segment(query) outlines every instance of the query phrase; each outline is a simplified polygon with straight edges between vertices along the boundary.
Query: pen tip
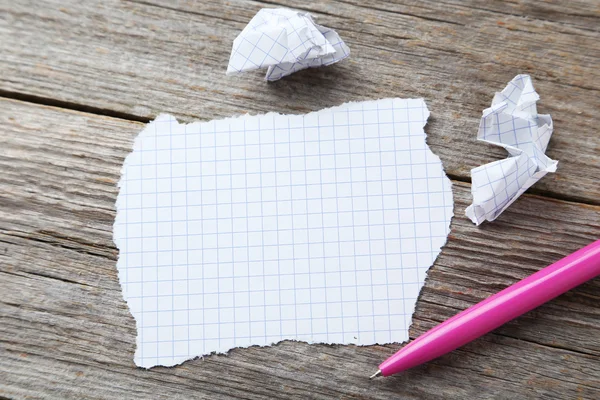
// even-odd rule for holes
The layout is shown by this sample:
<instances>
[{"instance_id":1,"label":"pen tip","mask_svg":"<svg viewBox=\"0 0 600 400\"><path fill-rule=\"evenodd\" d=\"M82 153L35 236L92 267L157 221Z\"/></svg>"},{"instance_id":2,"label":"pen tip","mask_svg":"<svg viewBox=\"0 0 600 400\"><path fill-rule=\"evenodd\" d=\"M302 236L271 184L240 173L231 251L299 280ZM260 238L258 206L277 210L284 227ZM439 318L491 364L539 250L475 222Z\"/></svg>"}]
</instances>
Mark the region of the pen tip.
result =
<instances>
[{"instance_id":1,"label":"pen tip","mask_svg":"<svg viewBox=\"0 0 600 400\"><path fill-rule=\"evenodd\" d=\"M369 379L373 379L381 375L381 370L378 370L378 371L369 377Z\"/></svg>"}]
</instances>

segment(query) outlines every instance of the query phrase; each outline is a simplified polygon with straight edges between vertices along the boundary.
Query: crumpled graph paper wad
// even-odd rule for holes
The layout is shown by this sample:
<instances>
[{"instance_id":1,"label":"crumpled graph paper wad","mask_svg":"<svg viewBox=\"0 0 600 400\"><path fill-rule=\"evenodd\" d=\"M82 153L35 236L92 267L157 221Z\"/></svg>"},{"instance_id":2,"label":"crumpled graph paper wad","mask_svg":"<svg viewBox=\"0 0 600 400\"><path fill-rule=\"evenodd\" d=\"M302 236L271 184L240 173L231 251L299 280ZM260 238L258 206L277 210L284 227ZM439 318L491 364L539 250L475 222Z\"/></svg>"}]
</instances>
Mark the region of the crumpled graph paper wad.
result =
<instances>
[{"instance_id":1,"label":"crumpled graph paper wad","mask_svg":"<svg viewBox=\"0 0 600 400\"><path fill-rule=\"evenodd\" d=\"M227 75L235 75L243 72L267 67L266 81L274 81L300 70L311 67L326 66L340 61L349 56L350 50L335 31L316 24L310 14L281 8L275 9L262 9L257 13L234 41L232 51L227 70Z\"/></svg>"},{"instance_id":2,"label":"crumpled graph paper wad","mask_svg":"<svg viewBox=\"0 0 600 400\"><path fill-rule=\"evenodd\" d=\"M424 126L430 113L422 99L393 99L351 103L303 115L270 114L182 124L169 115L160 115L139 134L122 168L113 238L119 250L118 271L124 297L136 321L137 332L135 362L140 367L172 366L192 358L241 347L270 345L286 339L309 342L365 345L407 341L412 314L427 273L446 241L453 210L451 184L438 157L427 147Z\"/></svg>"},{"instance_id":3,"label":"crumpled graph paper wad","mask_svg":"<svg viewBox=\"0 0 600 400\"><path fill-rule=\"evenodd\" d=\"M471 170L473 202L466 210L466 214L477 226L486 220L493 221L523 193L530 187L549 172L556 172L558 162L546 156L545 152L553 131L553 124L550 115L538 114L536 104L539 98L529 75L517 75L500 93L496 93L491 107L483 111L477 138L482 141L503 147L509 154L508 158L480 166Z\"/></svg>"}]
</instances>

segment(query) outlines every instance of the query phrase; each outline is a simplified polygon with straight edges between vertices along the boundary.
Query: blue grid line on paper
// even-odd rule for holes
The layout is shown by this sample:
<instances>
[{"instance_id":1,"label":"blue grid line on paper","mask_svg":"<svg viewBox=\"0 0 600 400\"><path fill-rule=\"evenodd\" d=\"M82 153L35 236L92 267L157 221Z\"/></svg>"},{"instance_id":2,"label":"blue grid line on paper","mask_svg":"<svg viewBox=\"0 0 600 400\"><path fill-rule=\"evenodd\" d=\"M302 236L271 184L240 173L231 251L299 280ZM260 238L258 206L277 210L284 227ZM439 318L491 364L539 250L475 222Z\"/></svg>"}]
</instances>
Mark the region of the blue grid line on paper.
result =
<instances>
[{"instance_id":1,"label":"blue grid line on paper","mask_svg":"<svg viewBox=\"0 0 600 400\"><path fill-rule=\"evenodd\" d=\"M318 257L312 256L314 257L306 257L284 258L279 259L279 261L296 261L301 260L324 259L336 259L340 256L322 256ZM399 255L415 255L426 254L431 253L428 251L424 252L412 251L400 251L396 252L390 252L386 255ZM206 262L197 265L218 265L218 262ZM162 251L158 251L158 253L163 253L167 254L172 252L174 250L164 250ZM432 236L433 239L443 239L445 236ZM373 256L385 256L385 253L374 253ZM144 268L141 266L130 266L129 269ZM187 264L174 264L173 267L185 266ZM277 258L268 259L268 258L263 261L277 261ZM132 255L141 254L141 252L131 252ZM332 244L336 242L327 242L324 244ZM406 267L402 269L410 269L414 267ZM306 251L310 251L310 246L308 246ZM241 246L237 248L243 249L245 247ZM215 248L209 248L208 250L212 250ZM247 260L251 262L254 260ZM344 257L350 257L349 255ZM430 237L425 237L428 239ZM251 247L246 247L249 249Z\"/></svg>"},{"instance_id":2,"label":"blue grid line on paper","mask_svg":"<svg viewBox=\"0 0 600 400\"><path fill-rule=\"evenodd\" d=\"M385 342L389 341L392 335L391 328L389 323L390 315L390 304L389 285L386 285L387 303L388 329L389 335ZM378 143L379 149L380 155L382 151L381 140L381 135L379 131L379 108L377 104ZM379 167L381 176L380 179L381 192L384 193L383 172L383 163L380 163ZM384 248L384 252L387 256L387 245L385 229L384 228L383 234ZM381 196L381 205L382 209L385 209L384 196ZM389 280L387 267L385 273L386 282L390 281ZM392 104L392 120L393 118L393 102ZM394 160L396 160L396 153L394 153ZM396 179L397 181L397 174ZM386 264L387 266L387 259Z\"/></svg>"},{"instance_id":3,"label":"blue grid line on paper","mask_svg":"<svg viewBox=\"0 0 600 400\"><path fill-rule=\"evenodd\" d=\"M231 147L229 147L230 171L232 168L232 160ZM232 262L235 262L235 256L234 249L232 246L231 251L231 258ZM234 324L233 331L233 335L234 343L236 340L236 335L235 326ZM234 294L236 292L235 287L235 281L234 279L232 283L233 290ZM231 230L229 231L233 232L233 219L231 219ZM233 203L233 192L231 192L230 202ZM230 174L229 179L230 177L230 188L232 185L232 177ZM233 298L233 306L235 309L235 295ZM229 136L231 137L231 132L229 132ZM232 236L232 240L233 242L233 238Z\"/></svg>"},{"instance_id":4,"label":"blue grid line on paper","mask_svg":"<svg viewBox=\"0 0 600 400\"><path fill-rule=\"evenodd\" d=\"M246 256L249 261L250 257L249 252L250 248L248 240L249 235L249 231L248 208L248 203L246 203ZM252 324L249 327L249 335L251 341L252 339ZM252 320L251 319L251 310L248 306L248 321ZM250 276L250 270L251 269L247 268L247 278L249 282ZM250 293L248 290L248 304L250 304ZM246 143L246 136L244 132L244 146ZM246 180L247 182L247 172L248 171L244 170ZM246 126L245 119L244 122L244 130Z\"/></svg>"},{"instance_id":5,"label":"blue grid line on paper","mask_svg":"<svg viewBox=\"0 0 600 400\"><path fill-rule=\"evenodd\" d=\"M306 195L306 216L307 228L309 225L309 218L308 211L309 207L308 202L308 197ZM303 151L306 155L306 136L302 134L303 142ZM309 303L312 311L313 304L312 295L312 291L309 291ZM314 324L313 318L310 318L310 330L311 336L314 330L313 322ZM304 168L304 174L305 182L307 181L307 177L308 169L305 163ZM310 261L311 258L310 251L310 245L307 249L307 257ZM303 117L302 121L303 133L305 130L305 121ZM309 260L308 267L309 273L311 273L311 265ZM296 261L294 256L294 269L295 267L295 261ZM311 283L309 276L309 288ZM314 340L313 335L310 340ZM291 142L291 136L290 139Z\"/></svg>"},{"instance_id":6,"label":"blue grid line on paper","mask_svg":"<svg viewBox=\"0 0 600 400\"><path fill-rule=\"evenodd\" d=\"M398 165L396 143L395 139L393 142L394 160L394 165ZM388 302L388 318L392 319L391 318L392 308L389 299L389 288L387 288ZM392 100L392 128L394 125L395 120L394 115L394 100ZM390 340L392 336L391 324L390 324L389 328ZM398 181L398 174L395 170L394 178ZM398 224L398 237L400 237L400 227ZM389 281L389 277L386 270L386 281ZM382 173L382 188L383 186L383 171ZM404 319L404 310L402 310L402 315ZM386 266L388 265L388 261L386 258ZM395 131L392 131L394 137ZM381 137L380 139L380 147L381 145ZM383 199L382 197L382 207L383 205ZM404 291L404 285L402 285L403 289ZM397 209L398 213L400 211ZM386 252L387 254L387 247ZM399 203L398 206L399 209Z\"/></svg>"},{"instance_id":7,"label":"blue grid line on paper","mask_svg":"<svg viewBox=\"0 0 600 400\"><path fill-rule=\"evenodd\" d=\"M433 249L436 247L434 247L432 235L433 230L432 223L432 218L430 214L429 221L429 236L430 240L429 245L429 249L432 253L432 255L434 258L437 252ZM429 172L427 166L425 169L425 173L426 191L428 192L430 191L429 186L430 185ZM425 119L424 112L424 110L421 110L422 115L422 119ZM425 149L426 146L425 141L424 139L422 144ZM431 213L431 207L427 212ZM429 206L429 204L426 205Z\"/></svg>"},{"instance_id":8,"label":"blue grid line on paper","mask_svg":"<svg viewBox=\"0 0 600 400\"><path fill-rule=\"evenodd\" d=\"M325 307L325 323L326 341L329 342L329 328L328 323L329 321L327 317L328 315L328 311ZM322 183L323 177L322 160L322 156L319 154L319 174L320 180ZM318 133L319 137L321 136L320 117L321 116L317 115L317 119ZM320 190L321 210L323 207L323 189L321 186ZM324 294L325 300L325 304L327 304L327 291L326 289ZM321 222L324 227L324 216L321 212ZM322 244L323 250L323 254L325 254L325 243L323 239ZM311 301L311 308L313 307L314 303ZM308 194L307 197L308 200Z\"/></svg>"},{"instance_id":9,"label":"blue grid line on paper","mask_svg":"<svg viewBox=\"0 0 600 400\"><path fill-rule=\"evenodd\" d=\"M403 318L406 319L407 312L405 303L403 303L403 307L402 312ZM400 264L400 268L404 270L406 268L403 263L402 257L400 257L399 264ZM398 236L402 239L401 231L401 227L399 223L398 228ZM397 211L400 212L400 202L399 197L398 199L399 194L397 194L397 198L398 204ZM403 292L405 292L406 288L404 280L401 282ZM395 153L395 164L398 165L397 158L397 153ZM397 151L396 145L396 141L394 141L394 151ZM397 170L395 176L398 181L398 175ZM395 128L392 134L396 135ZM404 251L401 253L405 254L408 252ZM407 121L407 127L409 126L408 119ZM404 105L408 108L408 103ZM410 131L408 131L408 136L410 136ZM393 117L392 121L395 122L395 120ZM394 123L392 126L395 127ZM399 222L402 223L402 221ZM414 208L414 203L413 206Z\"/></svg>"},{"instance_id":10,"label":"blue grid line on paper","mask_svg":"<svg viewBox=\"0 0 600 400\"><path fill-rule=\"evenodd\" d=\"M182 234L164 234L162 235L150 235L138 236L130 235L127 239L161 238L180 237L186 236ZM223 218L201 219L194 219L194 218L178 220L174 219L168 222L202 222L200 221L216 222L222 220L228 220L232 217L224 217ZM354 225L355 228L374 226L383 227L397 224L391 223L361 224ZM266 229L264 230L259 230L247 231L247 233L266 232L284 232L291 231L291 229L283 229L279 230L275 229ZM320 213L307 213L307 216L316 215L336 215L339 213L331 212L322 212ZM216 233L205 228L208 232L204 234L198 233L193 234L193 236L206 235L212 235ZM417 207L416 210L425 209L431 210L434 209L440 209L444 207ZM131 222L129 226L140 226L146 224L141 222ZM411 208L398 208L398 210L414 210ZM398 225L405 225L410 224L414 225L414 221L409 223L403 223ZM311 244L312 242L300 242L296 244ZM423 236L415 236L411 235L411 238L423 238ZM434 220L430 222L444 222L444 220ZM243 232L243 230L234 230L233 233ZM357 211L357 213L368 213L368 211L364 211ZM280 216L292 216L292 214L284 214ZM382 211L381 208L369 211ZM349 227L352 225L340 225L343 227ZM341 242L349 242L353 240L345 240ZM271 215L267 215L263 217L271 217ZM309 230L317 228L305 228ZM366 239L359 239L356 241L361 241ZM261 218L259 217L248 217L251 218ZM345 214L351 212L343 212ZM163 221L159 220L160 224ZM205 248L212 248L210 247L202 247ZM237 219L239 217L233 217ZM436 238L438 235L434 235ZM249 247L253 247L251 244Z\"/></svg>"},{"instance_id":11,"label":"blue grid line on paper","mask_svg":"<svg viewBox=\"0 0 600 400\"><path fill-rule=\"evenodd\" d=\"M302 288L301 290L325 289L332 288L338 289L347 288L351 289L354 288L372 288L370 287L378 288L388 286L385 282L384 284L349 285L341 286L321 286L310 288ZM235 307L232 306L228 307L206 307L196 308L192 307L185 310L189 311L202 310L244 309L248 306L241 306ZM290 306L306 304L314 305L319 304L329 304L325 301L318 302L316 301L311 301L307 302L296 302L282 303L281 306ZM263 293L262 289L254 290L221 292L218 294L252 293ZM403 284L409 285L417 285L422 282L414 281L416 282L403 282ZM349 300L340 302L352 304L356 303L356 300ZM271 290L266 291L277 293L281 290L275 289ZM250 306L248 307L265 307L261 303L260 305ZM159 297L170 297L171 293L167 295L159 295ZM283 291L293 291L293 289L280 289ZM401 300L401 298L392 298L389 300ZM142 296L138 297L133 296L131 299L142 298ZM216 295L216 293L207 293L210 295ZM181 297L187 295L175 295ZM169 324L163 326L170 326L170 322ZM334 317L338 319L342 317ZM203 325L199 323L195 325ZM219 322L215 322L216 325ZM186 325L190 323L185 323Z\"/></svg>"},{"instance_id":12,"label":"blue grid line on paper","mask_svg":"<svg viewBox=\"0 0 600 400\"><path fill-rule=\"evenodd\" d=\"M175 324L174 318L174 314L172 311L171 316L171 340L175 339L174 338L174 329L173 325ZM173 283L174 275L174 271L172 268L171 273L171 293L175 292L174 291ZM175 352L174 345L174 340L171 344L171 357L174 362L174 356ZM172 185L170 192L171 202L171 216L173 213L172 209L173 205L173 200ZM173 125L169 124L169 139L172 143L172 126ZM172 145L170 142L170 149L169 151L170 157L171 164L173 159L172 154ZM174 237L171 237L171 243L172 249L174 246ZM170 176L174 175L172 172L173 168L172 164L170 166ZM174 260L173 253L171 253L171 261L174 265ZM173 293L171 296L171 307L173 307ZM157 275L157 299L158 297L158 273ZM160 351L159 354L160 357Z\"/></svg>"},{"instance_id":13,"label":"blue grid line on paper","mask_svg":"<svg viewBox=\"0 0 600 400\"><path fill-rule=\"evenodd\" d=\"M207 150L223 148L238 147L258 146L258 143L244 145L240 144L226 145L216 145L212 146L204 145L175 148L164 147L165 150L193 150L198 149ZM329 142L334 142L333 138L325 140L314 140L306 141L307 144ZM412 135L398 136L387 135L381 137L381 139L390 138L406 138ZM365 138L347 138L348 141L364 142ZM246 158L241 158L239 159L233 159L233 161L250 160ZM157 149L148 149L147 152L154 153ZM316 155L327 156L336 154L322 154L320 153ZM276 157L265 157L255 159L270 158L278 158ZM305 143L301 141L291 142L294 143ZM340 153L349 155L354 153ZM171 162L167 162L163 165L171 164ZM409 153L410 149L403 150ZM356 127L360 125L352 125L352 127ZM140 152L144 153L144 150L139 150ZM154 165L154 161L149 164ZM399 149L398 149L395 151L403 151ZM176 161L172 164L178 164ZM393 150L388 150L386 151L390 152ZM303 156L295 156L299 158ZM367 150L366 153L370 153Z\"/></svg>"},{"instance_id":14,"label":"blue grid line on paper","mask_svg":"<svg viewBox=\"0 0 600 400\"><path fill-rule=\"evenodd\" d=\"M418 198L444 197L443 180L430 187L431 176L406 176L398 160L417 150L424 153L424 138L416 132L417 124L424 125L425 110L406 103L382 103L360 112L348 109L321 114L308 125L309 115L291 124L294 117L284 120L286 129L276 125L282 116L271 116L271 122L259 128L258 157L248 157L247 146L234 144L233 135L241 134L246 145L245 129L231 128L223 132L221 122L180 126L173 120L155 121L154 134L141 139L131 164L139 171L128 176L121 194L125 197L124 245L119 247L126 261L125 278L128 300L141 306L137 311L140 332L138 361L145 365L172 365L191 357L242 345L266 344L286 338L307 338L311 341L368 343L406 340L406 329L422 277L424 261L436 256L433 243L444 243L446 235L431 235L433 225L447 227L446 212L451 209L451 199L415 207ZM419 153L406 170L430 166L433 161ZM421 220L404 217L416 210L442 210ZM206 135L212 136L211 143L227 143L223 145L187 147ZM360 132L362 145L344 150L356 132ZM303 126L315 127L318 140L307 140ZM398 115L420 109L420 118L410 119ZM312 142L318 143L313 165L309 153ZM166 150L157 145L160 136L169 137ZM242 161L243 168L234 174L234 161ZM235 188L237 176L242 176L246 184ZM181 185L161 186L183 177ZM260 206L259 216L251 216L255 206ZM207 149L214 155L208 159L202 156ZM299 176L292 174L297 159ZM259 307L254 306L257 294L261 298ZM190 151L175 154L181 147ZM422 239L429 243L420 250ZM416 243L403 249L407 241ZM165 127L172 134L163 136ZM251 197L257 189L260 197Z\"/></svg>"},{"instance_id":15,"label":"blue grid line on paper","mask_svg":"<svg viewBox=\"0 0 600 400\"><path fill-rule=\"evenodd\" d=\"M365 172L365 176L367 173L367 164L366 159L367 161L366 146L366 136L364 130L365 129L364 122L364 112L363 115L363 127L362 125L363 133L363 140L365 151L364 149ZM370 330L375 330L375 305L376 304L372 303L372 326ZM370 220L367 224L368 237L371 238L371 227ZM374 298L374 288L371 280L370 284L371 294L371 298ZM372 255L371 241L369 239L369 254ZM369 207L369 196L367 196L367 210ZM376 123L377 128L379 128L379 120ZM370 263L372 262L372 258L370 255ZM364 105L362 105L362 106L364 110ZM368 187L365 189L368 190Z\"/></svg>"},{"instance_id":16,"label":"blue grid line on paper","mask_svg":"<svg viewBox=\"0 0 600 400\"><path fill-rule=\"evenodd\" d=\"M228 188L197 189L181 190L155 191L151 193L146 193L142 191L122 194L125 196L133 196L151 194L163 194L180 193L209 192L213 193L221 191L228 191L238 189L238 187L230 187ZM342 181L337 184L348 184L353 183L355 184L362 183L366 184L371 183L377 183L381 181L386 182L411 181L413 179L401 178L394 180L387 179L350 181ZM253 186L247 187L244 189L266 189L280 187L276 185L266 185L264 186ZM336 198L342 198L371 197L368 195L362 195L360 196L341 196L337 197L333 196L329 197L323 197L323 199ZM412 193L413 194L441 194L443 190L429 192L425 191ZM322 184L314 183L308 183L310 184L291 185L292 187L297 186L305 187L314 186L322 186ZM483 185L498 182L505 179L502 177L498 179L486 181ZM239 204L238 202L230 203L209 203L203 205L232 204ZM244 174L231 174L227 175L220 175L229 177ZM143 209L143 207L133 207L128 210ZM247 202L250 203L259 203L262 201L256 201L254 202ZM323 171L319 169L314 169L311 171ZM200 178L200 176L193 176L190 178ZM325 170L333 170L332 168L324 169ZM169 208L172 206L164 206ZM133 178L130 182L135 180ZM155 208L154 206L149 208Z\"/></svg>"},{"instance_id":17,"label":"blue grid line on paper","mask_svg":"<svg viewBox=\"0 0 600 400\"><path fill-rule=\"evenodd\" d=\"M278 270L278 284L277 288L279 293L279 313L281 317L283 311L282 309L281 292L279 289L281 286L281 275ZM277 191L275 191L275 214L279 216L278 196ZM278 234L275 246L276 246L277 250L277 259L280 259L279 236ZM280 318L279 322L280 328L280 332L283 331L282 322L283 318ZM279 219L276 222L276 230L279 231ZM274 154L276 150L276 143L274 139L273 144ZM294 283L295 281L295 269L294 271ZM297 334L297 324L296 326L296 330L295 334ZM273 120L273 126L275 126L275 122ZM276 178L276 187L277 185L277 176ZM295 318L295 312L294 314L294 320ZM265 330L266 333L266 327Z\"/></svg>"},{"instance_id":18,"label":"blue grid line on paper","mask_svg":"<svg viewBox=\"0 0 600 400\"><path fill-rule=\"evenodd\" d=\"M288 321L310 321L311 317L290 317L286 318L285 317L276 319L257 320L251 321L257 323L271 322ZM402 312L394 313L395 312L390 313L386 311L374 315L375 317L402 316L406 315ZM199 323L185 323L183 324L175 324L174 327L203 326ZM174 325L168 324L162 325L146 326L146 328L169 328ZM223 310L223 308L204 308L195 310L193 309L188 311L207 310ZM219 322L207 322L206 325L208 326L212 325L213 326L219 325ZM337 319L341 320L343 317L332 317L332 319ZM311 303L314 304L328 304L325 302ZM252 306L252 308L261 308L264 306L260 305L261 306ZM282 306L291 306L295 305L291 303L289 304L285 304ZM349 302L343 302L353 304L354 302L347 301ZM235 309L231 307L227 309Z\"/></svg>"},{"instance_id":19,"label":"blue grid line on paper","mask_svg":"<svg viewBox=\"0 0 600 400\"><path fill-rule=\"evenodd\" d=\"M217 252L216 266L217 276L217 283L216 281L217 289L217 295L218 293L217 302L217 306L220 312L220 297L219 293L220 287L219 288L220 281L219 277L220 273L219 262L219 252ZM220 318L221 316L219 311L217 317L218 327L217 325L218 331L218 346L220 349L221 343L221 329ZM219 248L219 235L216 235L216 247ZM217 206L215 209L215 216L218 220L218 215L219 209ZM215 180L216 182L217 170L218 166L219 165L215 164ZM216 132L216 120L214 124L213 132ZM217 150L215 146L215 158L216 160ZM218 189L217 185L214 189ZM213 134L216 136L216 133Z\"/></svg>"},{"instance_id":20,"label":"blue grid line on paper","mask_svg":"<svg viewBox=\"0 0 600 400\"><path fill-rule=\"evenodd\" d=\"M142 317L141 315L142 322L140 323L145 327L143 318L144 312L143 313L145 300L146 299L142 298ZM155 135L155 144L154 148L157 149L157 140L158 140L156 136L158 128L158 125L155 125L154 133ZM142 280L144 280L144 272L145 266L142 257L142 268L141 270ZM156 292L156 310L159 310L159 305L158 292ZM142 232L142 236L141 251L143 255L144 249L143 230ZM156 220L158 220L158 209L154 208ZM155 255L155 262L158 266L158 252ZM143 151L144 142L141 140L140 145L141 151ZM160 355L159 354L159 348L157 343L156 348L156 356ZM155 173L157 174L158 167L159 166L155 165ZM142 344L145 343L143 337L141 338ZM156 239L156 246L158 246L158 239ZM142 288L142 296L144 296L144 291ZM143 351L145 346L142 346L142 353ZM142 203L143 199L140 199L140 203ZM156 315L158 320L158 312ZM156 154L156 149L153 153ZM158 280L158 273L156 278ZM157 333L157 340L158 338L158 331ZM158 282L156 287L158 288Z\"/></svg>"},{"instance_id":21,"label":"blue grid line on paper","mask_svg":"<svg viewBox=\"0 0 600 400\"><path fill-rule=\"evenodd\" d=\"M354 295L358 300L358 287L356 284L358 281L357 264L356 257L353 257L353 261L354 275L355 288ZM356 327L357 335L357 339L360 344L361 338L361 332L360 323L358 322ZM355 233L353 229L352 239L353 243L353 253L356 254L356 250ZM356 315L359 316L359 311L358 302L355 302L356 308ZM353 197L353 189L351 184L350 189L350 196ZM350 114L348 110L346 116L349 121L350 119ZM350 179L352 182L352 168L350 171ZM352 225L355 225L354 218L352 218ZM348 137L350 134L348 130ZM354 217L354 214L351 215Z\"/></svg>"},{"instance_id":22,"label":"blue grid line on paper","mask_svg":"<svg viewBox=\"0 0 600 400\"><path fill-rule=\"evenodd\" d=\"M411 135L410 126L410 113L407 112L407 121L408 133L409 137ZM413 204L413 227L416 232L416 213ZM412 173L412 169L411 171L410 178L411 186L411 190L414 194L414 182ZM411 165L412 163L412 152L413 148L411 143L410 151L408 152L409 162ZM418 249L418 243L416 238L413 238L414 242L415 249ZM419 271L417 271L417 279L421 280L420 279ZM407 313L406 311L405 309L405 313Z\"/></svg>"},{"instance_id":23,"label":"blue grid line on paper","mask_svg":"<svg viewBox=\"0 0 600 400\"><path fill-rule=\"evenodd\" d=\"M341 248L340 227L341 229L339 211L336 215L337 231L338 256L339 278L342 283L342 263L341 256L342 252ZM340 304L341 323L341 331L345 333L344 324L344 311L342 305ZM334 157L334 168L335 178L338 182L338 170L337 166L338 162L337 157ZM336 202L339 210L338 186L336 184L335 188L335 192ZM344 298L343 294L340 289L340 302L343 303ZM335 140L333 144L334 148L334 153L336 153L336 144ZM324 234L323 243L326 242Z\"/></svg>"},{"instance_id":24,"label":"blue grid line on paper","mask_svg":"<svg viewBox=\"0 0 600 400\"><path fill-rule=\"evenodd\" d=\"M186 289L187 293L191 292L189 285L189 279L190 275L189 270L189 253L188 249L190 248L189 237L189 223L186 219L185 227L186 241L186 255L185 259L186 263ZM186 296L186 305L187 311L186 316L187 330L186 334L187 343L186 354L190 354L190 314L189 310L190 310L189 296ZM184 142L186 148L187 146L187 125L184 125ZM187 156L186 154L185 159L186 163L185 168L185 172L186 176L188 175ZM187 192L187 181L186 179L185 188ZM185 205L187 208L187 195ZM175 324L173 324L174 330L175 328ZM175 308L175 304L173 307Z\"/></svg>"},{"instance_id":25,"label":"blue grid line on paper","mask_svg":"<svg viewBox=\"0 0 600 400\"><path fill-rule=\"evenodd\" d=\"M263 184L262 175L262 163L259 163L259 175L261 189ZM262 148L260 145L261 141L260 140L260 119L258 120L259 134L259 158L261 158ZM264 219L261 219L261 230L262 242L264 242ZM267 291L263 292L264 310L265 317L267 312L266 307L266 292ZM267 337L267 329L266 320L265 318L264 329L264 339L266 343ZM263 262L262 269L263 287L265 284L265 273L264 264ZM261 198L260 205L261 215L264 215L264 212L262 198L262 191L261 193ZM264 246L262 246L262 259L265 260ZM247 248L250 248L249 244Z\"/></svg>"},{"instance_id":26,"label":"blue grid line on paper","mask_svg":"<svg viewBox=\"0 0 600 400\"><path fill-rule=\"evenodd\" d=\"M294 259L292 263L293 268L294 290L294 317L296 317L298 313L297 306L296 307L297 302L295 290L297 286L296 277L296 262L295 247L292 247L292 258ZM288 119L288 136L291 137L291 129L290 122ZM288 151L291 156L291 142L288 137ZM290 203L290 210L293 217L294 214L293 207L293 203ZM292 236L294 231L294 223L292 217L291 226ZM297 322L295 322L295 331L296 337L298 334L298 329ZM292 181L290 178L290 196L291 198L292 186ZM290 170L292 169L291 158L289 158L290 162L289 164ZM280 287L281 285L281 276L285 276L282 274L280 274ZM282 327L280 322L280 331L283 331ZM279 210L277 210L277 214L279 215ZM279 236L278 241L277 245L279 245ZM274 146L276 146L275 141L274 142ZM278 258L280 258L279 253L278 254ZM281 301L281 295L280 297L280 303Z\"/></svg>"},{"instance_id":27,"label":"blue grid line on paper","mask_svg":"<svg viewBox=\"0 0 600 400\"><path fill-rule=\"evenodd\" d=\"M202 311L202 337L204 338L206 337L205 322L205 315ZM205 280L202 281L203 306L205 302L205 298L204 293L206 293ZM206 343L203 339L202 344L202 354L206 354L207 350L206 347ZM201 256L201 265L204 266L204 254L202 251ZM202 234L201 239L201 245L204 249L204 237ZM202 123L199 127L199 134L202 135ZM200 182L200 188L202 189L203 185L201 180ZM201 168L202 166L201 157L199 157L200 163Z\"/></svg>"},{"instance_id":28,"label":"blue grid line on paper","mask_svg":"<svg viewBox=\"0 0 600 400\"><path fill-rule=\"evenodd\" d=\"M261 323L268 322L272 322L279 323L280 321L291 322L299 321L303 323L310 321L310 318L293 318L289 319L279 319L260 321L256 321ZM390 313L386 312L384 313L376 314L375 317L391 317L393 318L398 317L402 317L405 315L402 313ZM150 341L147 343L154 343L158 342L171 343L179 340L158 340L156 341ZM201 326L198 324L186 324L184 325L175 325L175 327ZM172 327L172 325L158 325L150 328L168 328ZM218 323L208 323L207 326L216 325ZM346 333L344 330L331 333ZM341 317L336 317L332 319L337 319L341 320ZM382 332L375 330L371 332ZM187 342L187 339L180 340ZM232 334L231 338L236 338ZM326 334L326 331L321 333Z\"/></svg>"}]
</instances>

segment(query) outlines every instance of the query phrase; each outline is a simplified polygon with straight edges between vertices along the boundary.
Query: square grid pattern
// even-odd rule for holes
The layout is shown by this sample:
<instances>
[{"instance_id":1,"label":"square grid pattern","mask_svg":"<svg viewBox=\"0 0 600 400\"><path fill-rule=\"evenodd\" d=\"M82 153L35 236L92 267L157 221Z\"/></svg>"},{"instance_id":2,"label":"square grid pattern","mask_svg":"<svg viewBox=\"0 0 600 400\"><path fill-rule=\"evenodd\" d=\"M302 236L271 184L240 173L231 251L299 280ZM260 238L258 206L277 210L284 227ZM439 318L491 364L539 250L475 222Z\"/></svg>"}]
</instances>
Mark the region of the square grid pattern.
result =
<instances>
[{"instance_id":1,"label":"square grid pattern","mask_svg":"<svg viewBox=\"0 0 600 400\"><path fill-rule=\"evenodd\" d=\"M253 345L267 345L288 339L310 342L369 344L407 341L408 326L426 274L446 240L453 206L451 186L439 160L426 145L423 127L429 114L423 100L389 99L349 104L304 115L270 114L183 125L168 115L159 116L137 137L133 152L126 158L118 196L114 238L120 250L118 268L124 296L136 320L138 332L135 362L139 366L174 365L193 357Z\"/></svg>"},{"instance_id":2,"label":"square grid pattern","mask_svg":"<svg viewBox=\"0 0 600 400\"><path fill-rule=\"evenodd\" d=\"M508 158L471 169L473 202L465 212L474 223L479 224L486 220L493 221L523 193L548 172L555 172L558 163L546 156L545 151L553 131L553 125L550 115L537 115L536 103L539 98L528 75L517 75L501 93L497 93L490 108L484 110L478 133L478 139L505 148L509 154Z\"/></svg>"},{"instance_id":3,"label":"square grid pattern","mask_svg":"<svg viewBox=\"0 0 600 400\"><path fill-rule=\"evenodd\" d=\"M299 70L307 68L333 64L349 56L350 51L336 32L328 28L315 24L310 14L284 9L261 9L234 41L227 71L229 75L251 70L268 67L266 79L270 81L274 81Z\"/></svg>"}]
</instances>

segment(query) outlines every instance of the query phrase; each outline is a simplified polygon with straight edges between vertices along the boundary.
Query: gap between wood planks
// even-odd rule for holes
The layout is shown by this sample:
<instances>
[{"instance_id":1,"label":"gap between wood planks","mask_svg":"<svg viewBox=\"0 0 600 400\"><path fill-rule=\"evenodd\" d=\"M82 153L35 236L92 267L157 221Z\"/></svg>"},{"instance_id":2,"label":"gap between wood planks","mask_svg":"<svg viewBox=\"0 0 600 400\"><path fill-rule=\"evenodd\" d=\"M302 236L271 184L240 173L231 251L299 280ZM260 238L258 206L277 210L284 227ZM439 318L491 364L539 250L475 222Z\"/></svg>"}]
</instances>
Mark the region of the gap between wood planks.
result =
<instances>
[{"instance_id":1,"label":"gap between wood planks","mask_svg":"<svg viewBox=\"0 0 600 400\"><path fill-rule=\"evenodd\" d=\"M123 120L148 123L152 120L143 116L102 108L71 102L64 101L60 100L0 89L0 98L16 100L27 103L35 104L54 107L62 109L115 118ZM553 199L575 203L596 206L600 206L600 199L597 200L589 199L584 200L580 199L575 199L569 196L538 189L534 186L526 191L531 194ZM471 178L468 176L462 176L446 172L446 174L452 181L468 183L471 184ZM425 129L427 134L427 126Z\"/></svg>"}]
</instances>

